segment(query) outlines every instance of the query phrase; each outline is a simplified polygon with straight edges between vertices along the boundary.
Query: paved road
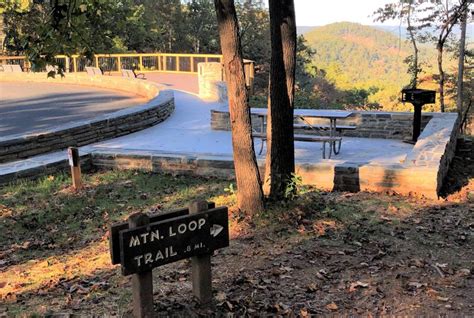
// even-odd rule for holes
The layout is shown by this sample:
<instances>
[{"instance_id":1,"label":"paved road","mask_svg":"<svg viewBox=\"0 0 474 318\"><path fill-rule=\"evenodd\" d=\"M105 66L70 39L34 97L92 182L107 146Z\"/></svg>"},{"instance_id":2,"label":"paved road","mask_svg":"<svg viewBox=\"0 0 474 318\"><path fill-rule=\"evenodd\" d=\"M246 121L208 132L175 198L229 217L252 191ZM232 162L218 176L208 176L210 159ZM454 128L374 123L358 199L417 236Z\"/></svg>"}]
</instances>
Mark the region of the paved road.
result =
<instances>
[{"instance_id":1,"label":"paved road","mask_svg":"<svg viewBox=\"0 0 474 318\"><path fill-rule=\"evenodd\" d=\"M89 119L101 114L118 110L135 105L145 103L147 99L121 92L82 86L45 83L10 83L0 82L0 136L4 136L41 130L74 121Z\"/></svg>"}]
</instances>

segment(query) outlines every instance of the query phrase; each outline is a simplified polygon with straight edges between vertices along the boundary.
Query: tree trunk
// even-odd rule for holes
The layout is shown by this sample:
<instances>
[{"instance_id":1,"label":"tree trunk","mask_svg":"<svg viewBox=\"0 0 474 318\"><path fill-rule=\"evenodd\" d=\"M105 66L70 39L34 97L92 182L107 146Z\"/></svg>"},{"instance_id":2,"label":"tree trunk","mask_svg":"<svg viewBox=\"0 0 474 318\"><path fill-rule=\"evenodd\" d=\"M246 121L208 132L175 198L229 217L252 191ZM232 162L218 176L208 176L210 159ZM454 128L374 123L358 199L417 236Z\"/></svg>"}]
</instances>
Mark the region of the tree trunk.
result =
<instances>
[{"instance_id":1,"label":"tree trunk","mask_svg":"<svg viewBox=\"0 0 474 318\"><path fill-rule=\"evenodd\" d=\"M459 51L458 69L457 84L457 111L460 119L462 118L463 112L463 81L464 69L465 47L466 31L468 7L466 7L462 14L461 21L461 33Z\"/></svg>"},{"instance_id":2,"label":"tree trunk","mask_svg":"<svg viewBox=\"0 0 474 318\"><path fill-rule=\"evenodd\" d=\"M246 89L242 54L239 33L237 17L233 0L214 0L217 17L221 46L228 90L230 116L232 135L233 155L237 186L237 199L238 207L243 211L247 213L261 212L264 208L263 201L263 195L259 171L253 146L253 140L251 136L252 128L251 124L250 109L248 103L248 94Z\"/></svg>"},{"instance_id":3,"label":"tree trunk","mask_svg":"<svg viewBox=\"0 0 474 318\"><path fill-rule=\"evenodd\" d=\"M437 61L439 74L439 90L440 110L441 112L445 112L444 95L444 90L445 76L443 68L443 45L438 43L437 48L438 53L437 57Z\"/></svg>"},{"instance_id":4,"label":"tree trunk","mask_svg":"<svg viewBox=\"0 0 474 318\"><path fill-rule=\"evenodd\" d=\"M271 199L280 199L284 196L285 191L295 169L293 122L294 89L296 54L296 30L294 6L293 0L275 0L269 2L271 37L271 60L269 90L269 98L267 128L267 147L264 191Z\"/></svg>"},{"instance_id":5,"label":"tree trunk","mask_svg":"<svg viewBox=\"0 0 474 318\"><path fill-rule=\"evenodd\" d=\"M411 24L411 15L412 5L409 1L408 4L408 11L407 20L408 30L413 47L414 51L413 59L413 63L411 71L412 75L412 78L409 86L414 89L417 88L418 80L419 67L418 66L418 58L419 50L416 43L416 39Z\"/></svg>"}]
</instances>

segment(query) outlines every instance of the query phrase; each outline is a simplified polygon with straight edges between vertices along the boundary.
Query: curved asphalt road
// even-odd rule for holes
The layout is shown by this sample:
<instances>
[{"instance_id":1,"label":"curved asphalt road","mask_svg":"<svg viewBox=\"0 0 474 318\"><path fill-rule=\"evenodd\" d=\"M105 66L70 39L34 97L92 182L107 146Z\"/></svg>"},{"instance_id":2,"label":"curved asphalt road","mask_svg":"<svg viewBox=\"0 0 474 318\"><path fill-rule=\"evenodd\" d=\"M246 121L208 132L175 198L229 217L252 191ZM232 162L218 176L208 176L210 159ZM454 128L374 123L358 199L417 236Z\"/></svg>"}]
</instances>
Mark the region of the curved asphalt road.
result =
<instances>
[{"instance_id":1,"label":"curved asphalt road","mask_svg":"<svg viewBox=\"0 0 474 318\"><path fill-rule=\"evenodd\" d=\"M98 115L145 103L146 99L138 96L111 90L99 89L91 87L48 83L16 83L0 82L0 137L15 134L20 134L33 131L39 131L62 124L81 120L92 119Z\"/></svg>"}]
</instances>

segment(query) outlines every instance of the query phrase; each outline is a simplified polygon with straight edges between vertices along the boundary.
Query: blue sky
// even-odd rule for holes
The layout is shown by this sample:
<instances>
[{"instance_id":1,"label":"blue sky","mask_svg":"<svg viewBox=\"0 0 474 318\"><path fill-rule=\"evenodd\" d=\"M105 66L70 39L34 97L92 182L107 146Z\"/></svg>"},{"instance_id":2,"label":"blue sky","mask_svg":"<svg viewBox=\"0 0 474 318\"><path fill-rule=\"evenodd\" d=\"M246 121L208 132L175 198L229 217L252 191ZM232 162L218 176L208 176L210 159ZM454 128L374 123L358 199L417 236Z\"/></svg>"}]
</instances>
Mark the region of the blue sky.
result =
<instances>
[{"instance_id":1,"label":"blue sky","mask_svg":"<svg viewBox=\"0 0 474 318\"><path fill-rule=\"evenodd\" d=\"M367 25L380 25L380 22L374 22L372 15L374 11L388 3L394 2L398 0L295 0L295 13L297 26L319 26L342 21L355 22ZM474 32L474 23L468 23L467 32L467 38L472 40ZM396 20L387 21L382 25L397 27L401 21ZM460 31L456 27L455 32Z\"/></svg>"},{"instance_id":2,"label":"blue sky","mask_svg":"<svg viewBox=\"0 0 474 318\"><path fill-rule=\"evenodd\" d=\"M374 23L373 20L372 13L377 9L384 6L387 3L393 2L393 0L309 0L295 0L295 12L297 25L302 26L313 26L324 25L335 22L343 21L356 22L368 25L373 24L381 24L379 23ZM389 24L398 24L398 21L392 21L394 22Z\"/></svg>"}]
</instances>

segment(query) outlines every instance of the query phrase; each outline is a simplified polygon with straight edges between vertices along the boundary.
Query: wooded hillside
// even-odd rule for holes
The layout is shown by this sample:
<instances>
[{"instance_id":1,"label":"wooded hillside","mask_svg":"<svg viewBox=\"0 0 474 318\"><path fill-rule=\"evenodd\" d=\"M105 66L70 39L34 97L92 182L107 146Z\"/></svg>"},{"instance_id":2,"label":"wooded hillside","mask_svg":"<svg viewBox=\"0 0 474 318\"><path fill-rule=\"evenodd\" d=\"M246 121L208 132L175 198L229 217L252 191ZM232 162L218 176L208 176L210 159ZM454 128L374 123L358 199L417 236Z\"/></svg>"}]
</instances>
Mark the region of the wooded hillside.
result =
<instances>
[{"instance_id":1,"label":"wooded hillside","mask_svg":"<svg viewBox=\"0 0 474 318\"><path fill-rule=\"evenodd\" d=\"M400 91L409 81L409 76L406 71L407 67L403 60L411 53L407 42L391 33L378 28L354 23L342 22L314 28L304 34L308 46L316 51L312 63L318 70L322 70L327 80L332 83L340 90L350 90L355 89L364 90L368 93L367 102L376 108L377 104L383 109L409 110L411 105L403 105L398 102ZM436 85L433 79L433 74L437 74L434 68L436 62L435 49L426 44L420 46L420 51L423 71L421 88L435 89ZM453 74L456 61L452 59L447 62L447 69ZM449 100L448 104L453 105L453 101Z\"/></svg>"}]
</instances>

